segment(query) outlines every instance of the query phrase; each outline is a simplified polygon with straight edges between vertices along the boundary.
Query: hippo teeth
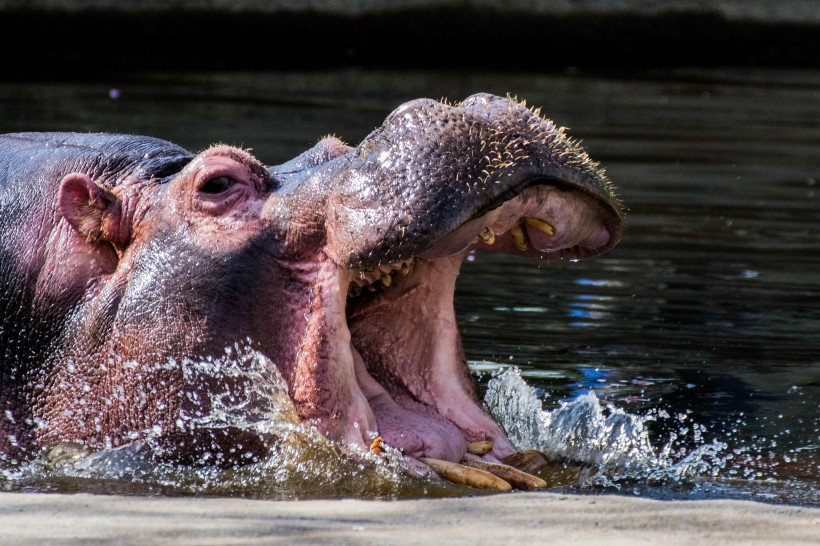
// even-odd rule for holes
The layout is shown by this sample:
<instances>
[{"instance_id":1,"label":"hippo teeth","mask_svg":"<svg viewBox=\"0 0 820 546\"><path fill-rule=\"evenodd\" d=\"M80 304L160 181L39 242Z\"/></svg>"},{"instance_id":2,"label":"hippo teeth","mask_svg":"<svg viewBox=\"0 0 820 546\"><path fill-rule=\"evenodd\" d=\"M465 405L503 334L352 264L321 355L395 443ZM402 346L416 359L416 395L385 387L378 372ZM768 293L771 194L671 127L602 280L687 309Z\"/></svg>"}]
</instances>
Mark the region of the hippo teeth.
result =
<instances>
[{"instance_id":1,"label":"hippo teeth","mask_svg":"<svg viewBox=\"0 0 820 546\"><path fill-rule=\"evenodd\" d=\"M466 456L458 463L425 457L419 459L426 464L437 474L444 479L453 483L467 485L481 489L489 489L503 491L508 491L512 489L533 490L545 488L548 484L539 477L505 464L487 462L473 456Z\"/></svg>"},{"instance_id":2,"label":"hippo teeth","mask_svg":"<svg viewBox=\"0 0 820 546\"><path fill-rule=\"evenodd\" d=\"M488 462L478 458L466 456L461 460L461 464L468 467L488 472L508 483L514 488L524 490L533 490L546 488L547 482L538 477L508 465Z\"/></svg>"},{"instance_id":3,"label":"hippo teeth","mask_svg":"<svg viewBox=\"0 0 820 546\"><path fill-rule=\"evenodd\" d=\"M512 227L508 232L516 249L523 252L528 250L530 246L532 237L554 236L556 232L554 226L545 220L535 217L524 217L519 224ZM494 245L496 238L496 233L492 227L486 226L474 239L473 244L482 243L488 246Z\"/></svg>"},{"instance_id":4,"label":"hippo teeth","mask_svg":"<svg viewBox=\"0 0 820 546\"><path fill-rule=\"evenodd\" d=\"M382 266L372 270L362 271L356 272L350 282L348 293L348 297L358 297L363 291L372 292L389 287L393 284L393 278L398 273L403 276L407 276L413 271L415 259Z\"/></svg>"},{"instance_id":5,"label":"hippo teeth","mask_svg":"<svg viewBox=\"0 0 820 546\"><path fill-rule=\"evenodd\" d=\"M413 269L414 261L410 261L408 262L404 262L401 266L399 270L400 271L401 275L405 276L409 275L412 271Z\"/></svg>"},{"instance_id":6,"label":"hippo teeth","mask_svg":"<svg viewBox=\"0 0 820 546\"><path fill-rule=\"evenodd\" d=\"M467 452L471 454L482 456L488 453L492 450L493 446L492 442L486 440L484 441L480 441L472 442L467 444Z\"/></svg>"},{"instance_id":7,"label":"hippo teeth","mask_svg":"<svg viewBox=\"0 0 820 546\"><path fill-rule=\"evenodd\" d=\"M525 222L526 226L531 227L549 236L555 235L555 228L548 222L539 218L535 217L526 217Z\"/></svg>"},{"instance_id":8,"label":"hippo teeth","mask_svg":"<svg viewBox=\"0 0 820 546\"><path fill-rule=\"evenodd\" d=\"M528 250L528 238L525 232L520 225L514 227L510 230L510 234L513 240L515 247L522 252Z\"/></svg>"},{"instance_id":9,"label":"hippo teeth","mask_svg":"<svg viewBox=\"0 0 820 546\"><path fill-rule=\"evenodd\" d=\"M514 244L517 249L523 252L529 248L532 238L543 234L549 237L554 236L556 232L554 226L545 220L535 217L525 217L521 223L510 229L510 234ZM481 239L484 239L482 231ZM535 232L530 232L531 229Z\"/></svg>"},{"instance_id":10,"label":"hippo teeth","mask_svg":"<svg viewBox=\"0 0 820 546\"><path fill-rule=\"evenodd\" d=\"M480 238L486 245L491 246L495 243L495 235L493 231L490 227L486 227L479 235Z\"/></svg>"},{"instance_id":11,"label":"hippo teeth","mask_svg":"<svg viewBox=\"0 0 820 546\"><path fill-rule=\"evenodd\" d=\"M444 479L453 483L472 486L481 489L489 489L501 491L509 491L513 488L510 483L486 470L470 467L465 465L428 457L421 457L420 460L427 465L437 474Z\"/></svg>"}]
</instances>

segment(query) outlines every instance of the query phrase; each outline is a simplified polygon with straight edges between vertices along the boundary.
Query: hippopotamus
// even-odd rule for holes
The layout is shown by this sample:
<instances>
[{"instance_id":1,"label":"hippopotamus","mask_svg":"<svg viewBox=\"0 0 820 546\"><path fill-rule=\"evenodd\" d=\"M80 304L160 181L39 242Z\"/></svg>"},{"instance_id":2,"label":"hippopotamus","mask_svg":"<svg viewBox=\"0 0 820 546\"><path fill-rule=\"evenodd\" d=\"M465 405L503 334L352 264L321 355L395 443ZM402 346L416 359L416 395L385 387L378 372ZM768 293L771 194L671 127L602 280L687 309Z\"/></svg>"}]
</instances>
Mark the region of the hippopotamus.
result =
<instances>
[{"instance_id":1,"label":"hippopotamus","mask_svg":"<svg viewBox=\"0 0 820 546\"><path fill-rule=\"evenodd\" d=\"M76 442L92 449L127 445L149 431L161 439L162 456L182 463L200 461L203 452L222 464L239 464L265 453L267 439L237 428L199 429L185 419L208 412L215 389L226 389L240 399L246 391L240 376L198 378L182 372L182 359L212 359L243 343L275 363L301 423L355 451L389 447L434 468L472 458L491 463L513 459L517 451L477 397L457 328L453 299L459 268L467 253L480 250L544 260L589 258L611 249L622 238L622 207L605 173L565 131L517 100L478 93L457 104L424 99L403 103L355 148L331 136L285 164L266 166L245 149L219 144L196 154L158 138L120 134L22 133L0 135L0 454L15 461L55 443Z\"/></svg>"}]
</instances>

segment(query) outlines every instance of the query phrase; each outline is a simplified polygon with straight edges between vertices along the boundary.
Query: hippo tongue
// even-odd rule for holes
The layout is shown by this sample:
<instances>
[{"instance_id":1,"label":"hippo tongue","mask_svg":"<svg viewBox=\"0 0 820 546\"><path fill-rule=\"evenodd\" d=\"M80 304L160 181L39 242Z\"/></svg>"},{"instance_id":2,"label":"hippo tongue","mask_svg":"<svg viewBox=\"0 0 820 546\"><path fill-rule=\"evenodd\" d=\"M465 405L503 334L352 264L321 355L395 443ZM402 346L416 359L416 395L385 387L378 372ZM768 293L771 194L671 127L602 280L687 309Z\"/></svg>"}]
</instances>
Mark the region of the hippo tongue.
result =
<instances>
[{"instance_id":1,"label":"hippo tongue","mask_svg":"<svg viewBox=\"0 0 820 546\"><path fill-rule=\"evenodd\" d=\"M378 433L387 445L401 450L406 456L417 457L425 456L458 461L467 448L465 442L458 428L438 414L434 409L419 402L406 395L393 397L370 373L359 352L351 344L356 379L374 414L378 425Z\"/></svg>"}]
</instances>

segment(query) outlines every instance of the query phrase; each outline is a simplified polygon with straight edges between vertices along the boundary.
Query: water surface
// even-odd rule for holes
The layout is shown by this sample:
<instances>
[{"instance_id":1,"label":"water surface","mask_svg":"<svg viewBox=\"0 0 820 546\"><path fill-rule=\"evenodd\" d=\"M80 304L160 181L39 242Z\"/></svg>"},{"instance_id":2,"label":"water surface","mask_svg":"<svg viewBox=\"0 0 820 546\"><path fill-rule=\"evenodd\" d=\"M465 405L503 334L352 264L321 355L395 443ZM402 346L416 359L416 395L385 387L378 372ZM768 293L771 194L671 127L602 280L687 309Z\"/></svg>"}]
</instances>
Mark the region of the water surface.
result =
<instances>
[{"instance_id":1,"label":"water surface","mask_svg":"<svg viewBox=\"0 0 820 546\"><path fill-rule=\"evenodd\" d=\"M264 163L287 161L329 132L355 144L401 102L422 96L457 100L479 91L520 96L582 140L593 158L602 161L628 207L627 229L620 247L590 262L532 262L499 255L475 254L464 265L455 297L464 343L482 394L507 393L507 404L492 407L500 420L515 431L517 441L590 463L554 486L562 491L617 492L667 498L728 497L819 506L820 383L820 71L723 69L605 75L569 71L559 74L364 71L351 69L332 72L124 74L94 81L0 83L0 132L35 130L103 131L149 134L198 150L218 141L249 147ZM121 491L146 492L104 472L90 475L74 471L39 480L7 474L0 486L12 489ZM439 486L391 487L391 477L343 465L334 491L365 496L465 493ZM288 496L288 490L261 487L258 477L244 475L227 488L189 486L202 478L154 480L147 489L171 494L193 490L256 496ZM330 495L317 468L290 479L308 484L291 496ZM517 416L506 413L515 404Z\"/></svg>"}]
</instances>

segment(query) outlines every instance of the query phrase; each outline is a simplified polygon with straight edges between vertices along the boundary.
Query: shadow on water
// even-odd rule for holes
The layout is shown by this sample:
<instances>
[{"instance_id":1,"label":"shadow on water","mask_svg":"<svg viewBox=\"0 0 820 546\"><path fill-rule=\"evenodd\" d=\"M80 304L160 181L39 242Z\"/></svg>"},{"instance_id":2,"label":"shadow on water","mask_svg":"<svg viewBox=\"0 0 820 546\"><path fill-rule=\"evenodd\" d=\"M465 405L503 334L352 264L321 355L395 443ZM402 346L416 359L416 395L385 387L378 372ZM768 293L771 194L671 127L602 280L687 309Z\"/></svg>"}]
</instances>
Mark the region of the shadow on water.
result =
<instances>
[{"instance_id":1,"label":"shadow on water","mask_svg":"<svg viewBox=\"0 0 820 546\"><path fill-rule=\"evenodd\" d=\"M473 254L463 267L455 300L465 347L483 396L517 441L584 464L557 468L553 487L561 491L618 492L664 498L738 498L818 506L820 430L820 166L820 72L754 69L734 70L712 69L618 75L346 70L326 72L126 74L103 81L0 84L0 132L35 130L104 131L149 134L198 150L218 141L251 147L260 160L273 164L293 157L328 132L356 143L401 102L423 96L459 99L478 91L521 96L584 141L592 156L604 164L628 206L627 231L619 248L588 263L532 263L496 255ZM284 478L271 469L205 476L172 469L139 475L139 465L124 473L114 454L76 457L37 480L13 468L0 472L0 489L68 490L176 494L201 493L283 498L344 495L386 497L467 493L463 490L402 477L400 469L339 462L332 447L310 443L320 462L340 473L330 482L320 463ZM503 387L518 393L522 406L493 405L493 395ZM99 470L103 462L117 467L120 474Z\"/></svg>"}]
</instances>

